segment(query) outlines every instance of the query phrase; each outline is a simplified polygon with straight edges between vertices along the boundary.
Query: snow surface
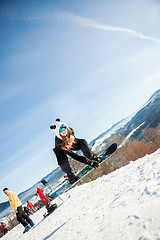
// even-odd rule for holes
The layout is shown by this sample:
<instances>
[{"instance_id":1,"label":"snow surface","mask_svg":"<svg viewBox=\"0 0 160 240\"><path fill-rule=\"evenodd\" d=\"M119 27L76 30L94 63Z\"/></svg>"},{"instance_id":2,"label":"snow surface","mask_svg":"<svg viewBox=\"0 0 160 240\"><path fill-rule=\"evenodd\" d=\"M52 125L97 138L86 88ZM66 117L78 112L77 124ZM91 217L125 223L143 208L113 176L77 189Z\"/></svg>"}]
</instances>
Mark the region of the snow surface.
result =
<instances>
[{"instance_id":1,"label":"snow surface","mask_svg":"<svg viewBox=\"0 0 160 240\"><path fill-rule=\"evenodd\" d=\"M22 234L24 228L20 224L3 237L3 240L19 240L23 239L28 240L65 240L79 240L98 240L160 240L160 149L154 153L138 160L109 174L89 183L76 187L61 196L63 198L64 202L63 202L58 198L54 200L59 206L51 215L44 219L43 218L43 214L47 211L43 208L33 215L31 217L37 225L28 232L24 234Z\"/></svg>"}]
</instances>

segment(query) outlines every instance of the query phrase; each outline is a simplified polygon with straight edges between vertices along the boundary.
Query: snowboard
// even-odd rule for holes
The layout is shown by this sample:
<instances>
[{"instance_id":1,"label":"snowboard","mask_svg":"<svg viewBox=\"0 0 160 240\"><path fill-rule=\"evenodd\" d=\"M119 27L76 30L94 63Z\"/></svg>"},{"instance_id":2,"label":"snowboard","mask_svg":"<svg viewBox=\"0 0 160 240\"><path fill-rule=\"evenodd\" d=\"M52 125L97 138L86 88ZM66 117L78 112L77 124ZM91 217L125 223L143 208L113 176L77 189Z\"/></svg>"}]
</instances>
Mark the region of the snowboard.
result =
<instances>
[{"instance_id":1,"label":"snowboard","mask_svg":"<svg viewBox=\"0 0 160 240\"><path fill-rule=\"evenodd\" d=\"M101 163L102 162L108 158L115 152L117 148L117 144L115 143L112 144L108 147L107 148L104 152L99 155L98 156L98 157L100 161L100 165ZM92 167L87 165L81 172L76 175L79 181L79 179L80 179L93 169L95 168Z\"/></svg>"},{"instance_id":2,"label":"snowboard","mask_svg":"<svg viewBox=\"0 0 160 240\"><path fill-rule=\"evenodd\" d=\"M75 183L71 184L68 181L69 179L66 178L63 182L58 185L58 186L62 185L59 189L55 191L50 194L50 197L54 199L59 196L64 192L68 191L68 189L69 189L73 186L77 184L80 180L81 179L87 174L94 169L93 167L86 165L86 167L81 170L76 176L77 177L77 181ZM100 154L98 156L99 160L100 158L100 163L107 159L111 156L112 156L114 152L115 152L117 148L117 144L115 143L112 144L105 150ZM64 182L66 182L67 180L67 183Z\"/></svg>"},{"instance_id":3,"label":"snowboard","mask_svg":"<svg viewBox=\"0 0 160 240\"><path fill-rule=\"evenodd\" d=\"M117 145L118 144L114 143L112 144L101 154L100 154L99 158L103 161L104 160L114 153L117 149Z\"/></svg>"},{"instance_id":4,"label":"snowboard","mask_svg":"<svg viewBox=\"0 0 160 240\"><path fill-rule=\"evenodd\" d=\"M102 162L103 164L103 161L108 159L109 158L114 154L117 149L117 145L118 144L114 143L108 147L105 151L98 156L99 159L101 160L99 166L100 166ZM88 176L86 175L89 175L92 171L96 171L96 169L90 166L86 166L82 171L84 171L84 169L88 168L86 169L90 169L82 176L79 176L79 174L77 175L79 178L76 182L71 185L70 183L70 187L63 192L63 193L68 191L72 188L74 187L82 184L83 181L84 183L84 178Z\"/></svg>"},{"instance_id":5,"label":"snowboard","mask_svg":"<svg viewBox=\"0 0 160 240\"><path fill-rule=\"evenodd\" d=\"M44 218L48 216L57 208L57 204L55 202L54 204L48 207L46 207L47 209L47 214L46 212L43 216Z\"/></svg>"}]
</instances>

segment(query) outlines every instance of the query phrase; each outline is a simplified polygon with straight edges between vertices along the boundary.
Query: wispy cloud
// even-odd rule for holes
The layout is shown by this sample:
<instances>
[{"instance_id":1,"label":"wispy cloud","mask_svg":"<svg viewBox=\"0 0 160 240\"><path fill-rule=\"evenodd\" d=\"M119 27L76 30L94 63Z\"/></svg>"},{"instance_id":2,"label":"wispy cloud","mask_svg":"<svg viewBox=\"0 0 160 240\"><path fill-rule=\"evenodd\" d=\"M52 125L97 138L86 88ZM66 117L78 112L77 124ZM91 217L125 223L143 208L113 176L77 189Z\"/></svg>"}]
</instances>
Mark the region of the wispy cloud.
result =
<instances>
[{"instance_id":1,"label":"wispy cloud","mask_svg":"<svg viewBox=\"0 0 160 240\"><path fill-rule=\"evenodd\" d=\"M33 163L34 162L38 160L39 161L44 158L50 149L49 148L48 146L47 148L46 148L39 153L28 160L23 162L23 163L10 172L9 174L2 178L0 180L1 184L2 182L6 182L9 180L7 179L12 179L14 175L15 177L18 172L22 172L24 171L21 171L25 169L27 165L32 165Z\"/></svg>"},{"instance_id":2,"label":"wispy cloud","mask_svg":"<svg viewBox=\"0 0 160 240\"><path fill-rule=\"evenodd\" d=\"M135 30L127 28L121 27L110 26L105 24L98 23L98 22L92 19L88 18L86 18L72 14L73 13L64 12L63 15L63 17L71 21L72 23L77 24L81 24L81 25L90 27L95 28L102 30L108 31L119 32L123 32L133 36L134 37L136 37L149 40L160 43L160 39L155 38L151 36L144 35L143 33L135 31Z\"/></svg>"},{"instance_id":3,"label":"wispy cloud","mask_svg":"<svg viewBox=\"0 0 160 240\"><path fill-rule=\"evenodd\" d=\"M4 81L0 86L0 104L1 104L9 100L13 97L17 95L19 93L24 89L24 85L23 87L24 84L20 84L17 86L18 85L14 86L13 84L9 84L9 82L7 86L7 82L6 84L5 82L6 86L4 86Z\"/></svg>"},{"instance_id":4,"label":"wispy cloud","mask_svg":"<svg viewBox=\"0 0 160 240\"><path fill-rule=\"evenodd\" d=\"M14 20L18 20L20 19L24 21L47 21L56 20L66 22L70 22L73 24L82 25L86 27L95 28L101 30L115 32L120 32L131 35L131 36L147 40L150 40L154 42L160 43L160 39L150 36L144 34L140 32L138 32L132 29L118 26L112 26L105 24L98 23L96 20L89 18L82 17L67 11L61 10L55 10L47 9L45 10L36 12L32 11L32 13L28 14L25 12L19 11L19 13L15 15L12 14L12 18L10 14L10 17Z\"/></svg>"},{"instance_id":5,"label":"wispy cloud","mask_svg":"<svg viewBox=\"0 0 160 240\"><path fill-rule=\"evenodd\" d=\"M153 76L150 77L145 80L145 83L148 83L153 81L157 79L158 78L160 78L160 72L158 72L158 73L153 75Z\"/></svg>"},{"instance_id":6,"label":"wispy cloud","mask_svg":"<svg viewBox=\"0 0 160 240\"><path fill-rule=\"evenodd\" d=\"M95 23L88 24L88 26L95 28L104 30L108 31L119 32L123 32L133 36L134 37L136 37L149 40L156 42L159 42L160 44L160 39L157 39L153 37L142 34L144 33L137 32L131 29L121 27L107 26L109 25L100 24L95 22Z\"/></svg>"}]
</instances>

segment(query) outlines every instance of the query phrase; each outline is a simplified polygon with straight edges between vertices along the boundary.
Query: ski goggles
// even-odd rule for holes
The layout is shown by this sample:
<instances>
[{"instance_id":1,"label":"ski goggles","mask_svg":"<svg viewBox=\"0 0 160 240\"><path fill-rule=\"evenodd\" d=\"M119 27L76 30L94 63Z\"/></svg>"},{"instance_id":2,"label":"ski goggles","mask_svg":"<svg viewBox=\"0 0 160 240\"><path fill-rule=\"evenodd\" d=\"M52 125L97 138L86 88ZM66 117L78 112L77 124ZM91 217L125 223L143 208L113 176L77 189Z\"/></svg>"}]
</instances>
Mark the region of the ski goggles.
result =
<instances>
[{"instance_id":1,"label":"ski goggles","mask_svg":"<svg viewBox=\"0 0 160 240\"><path fill-rule=\"evenodd\" d=\"M61 125L59 129L59 132L62 132L68 128L64 125Z\"/></svg>"}]
</instances>

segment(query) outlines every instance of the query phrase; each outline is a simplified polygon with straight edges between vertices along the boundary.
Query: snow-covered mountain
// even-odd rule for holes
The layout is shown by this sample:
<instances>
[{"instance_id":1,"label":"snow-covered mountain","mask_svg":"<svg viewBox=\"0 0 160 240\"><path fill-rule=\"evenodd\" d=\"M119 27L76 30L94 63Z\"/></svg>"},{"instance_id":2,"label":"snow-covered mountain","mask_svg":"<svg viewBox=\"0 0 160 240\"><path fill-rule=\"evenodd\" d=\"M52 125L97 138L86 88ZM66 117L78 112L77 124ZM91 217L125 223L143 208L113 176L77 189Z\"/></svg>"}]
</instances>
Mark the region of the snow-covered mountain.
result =
<instances>
[{"instance_id":1,"label":"snow-covered mountain","mask_svg":"<svg viewBox=\"0 0 160 240\"><path fill-rule=\"evenodd\" d=\"M99 239L116 240L160 240L160 216L159 212L160 206L160 149L150 155L147 155L117 170L94 181L76 187L61 196L63 201L57 198L51 202L58 204L58 208L50 215L47 218L43 219L43 215L46 211L45 206L31 217L36 225L28 233L22 234L24 227L20 224L3 237L4 240L11 240L15 239L24 240L37 240L59 240L63 239L72 240L78 239L95 240Z\"/></svg>"},{"instance_id":2,"label":"snow-covered mountain","mask_svg":"<svg viewBox=\"0 0 160 240\"><path fill-rule=\"evenodd\" d=\"M90 145L92 148L92 150L96 152L101 151L106 148L107 145L108 147L108 139L115 134L119 134L126 137L132 137L132 138L140 141L143 130L147 128L155 128L160 122L160 89L156 91L155 91L150 98L139 110L129 117L117 123L110 128L110 129L103 133L91 142Z\"/></svg>"},{"instance_id":3,"label":"snow-covered mountain","mask_svg":"<svg viewBox=\"0 0 160 240\"><path fill-rule=\"evenodd\" d=\"M118 133L126 136L134 129L141 125L143 122L143 124L132 136L132 137L139 140L142 134L142 130L148 128L155 128L160 122L160 90L155 92L147 103L142 107L124 127L124 128L119 129Z\"/></svg>"},{"instance_id":4,"label":"snow-covered mountain","mask_svg":"<svg viewBox=\"0 0 160 240\"><path fill-rule=\"evenodd\" d=\"M157 90L153 93L148 101L150 102L150 101L154 100L157 96L158 95L160 94L160 89Z\"/></svg>"},{"instance_id":5,"label":"snow-covered mountain","mask_svg":"<svg viewBox=\"0 0 160 240\"><path fill-rule=\"evenodd\" d=\"M112 137L110 136L116 133L119 129L124 127L127 123L128 122L132 119L133 115L125 119L123 119L115 124L109 129L100 135L95 139L90 142L89 144L92 149L92 151L99 152L103 150L105 147L106 149L106 145L108 145L108 138Z\"/></svg>"}]
</instances>

